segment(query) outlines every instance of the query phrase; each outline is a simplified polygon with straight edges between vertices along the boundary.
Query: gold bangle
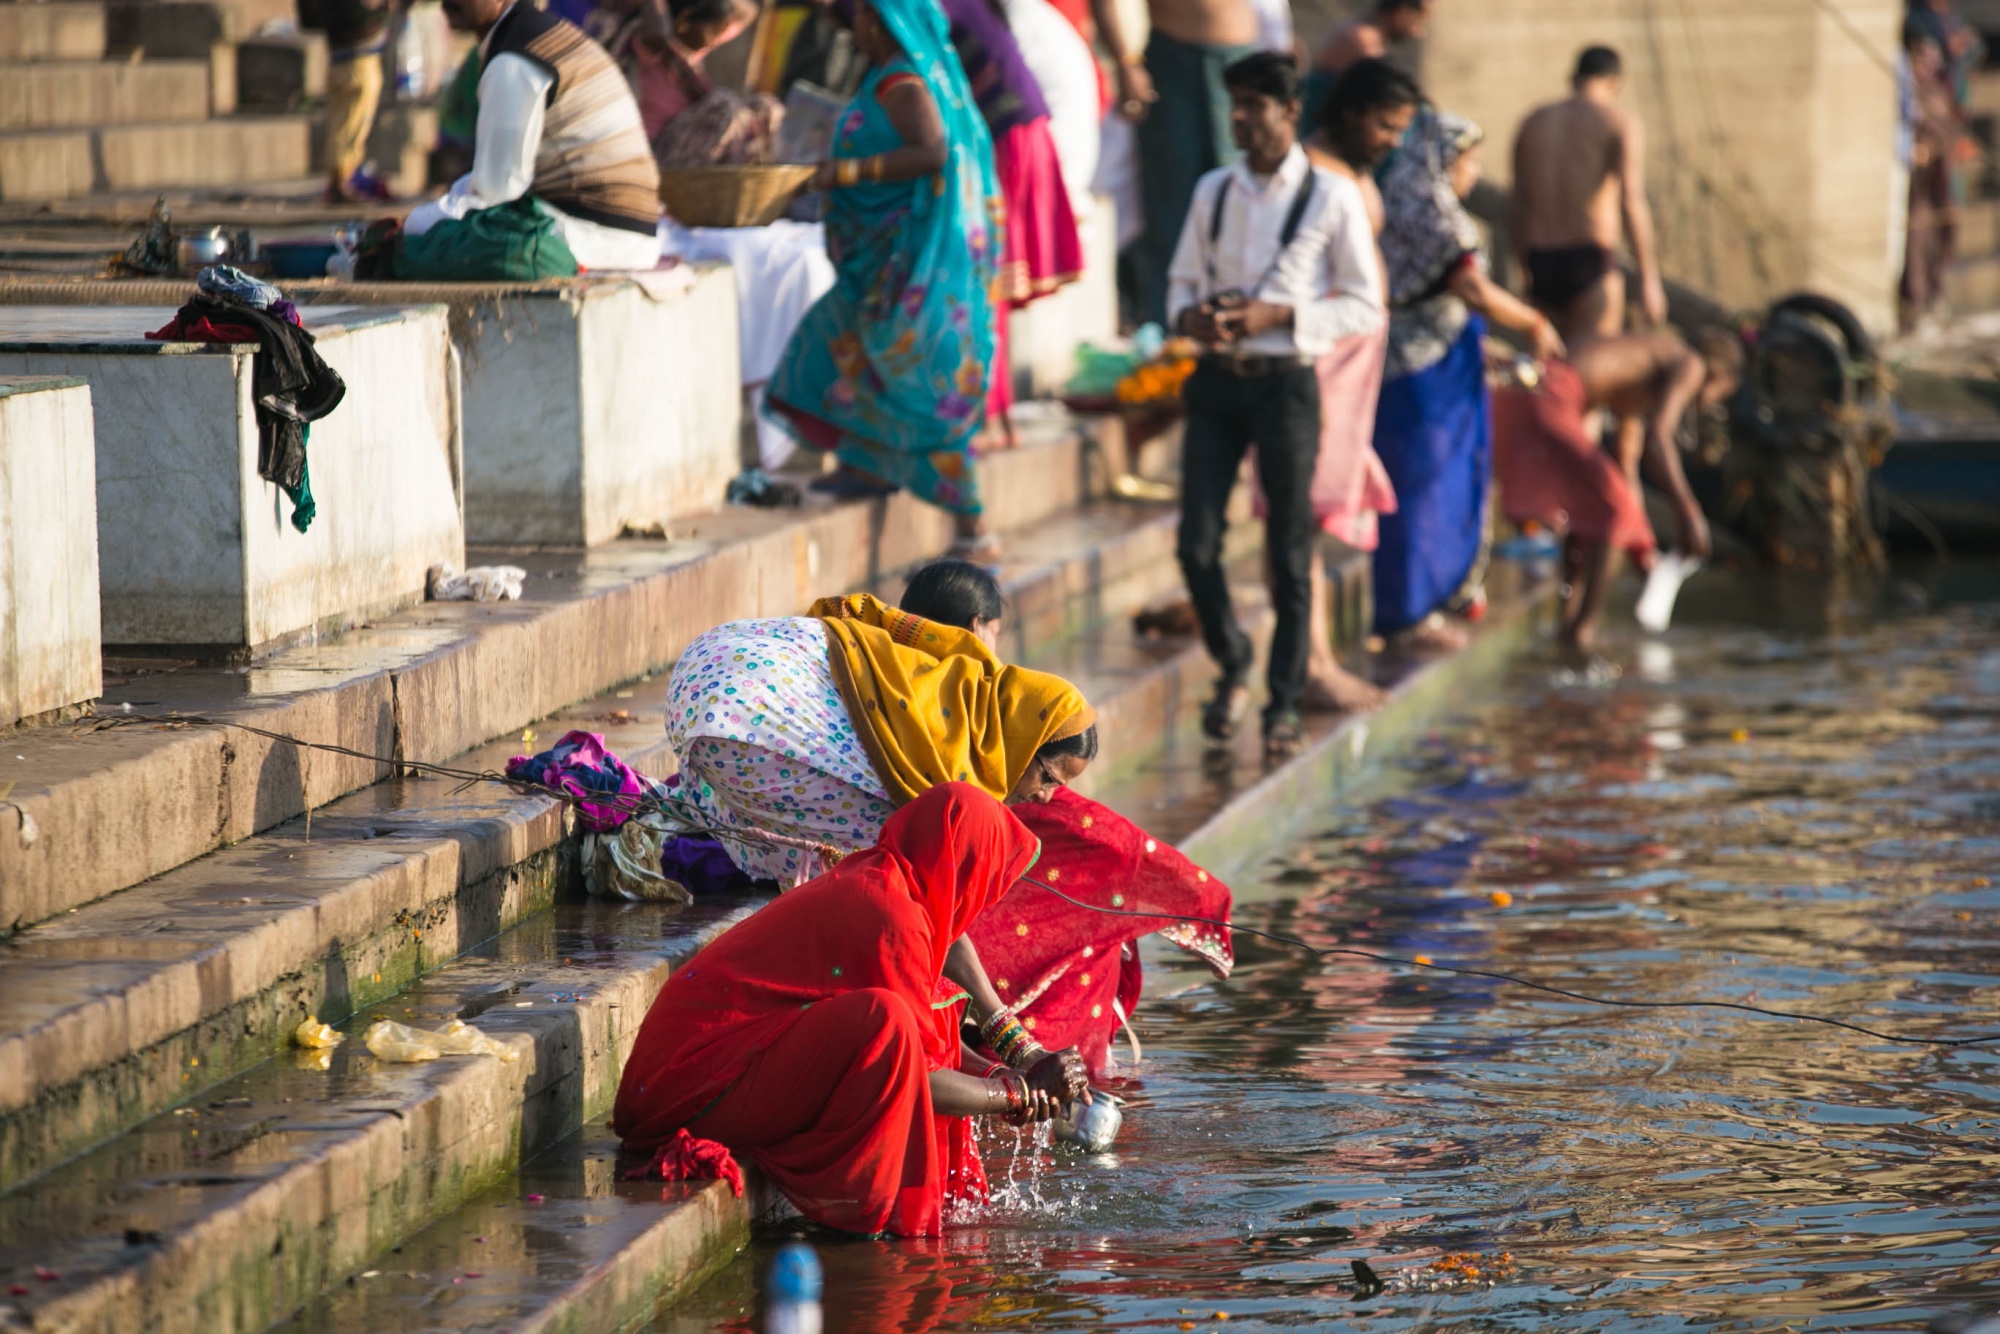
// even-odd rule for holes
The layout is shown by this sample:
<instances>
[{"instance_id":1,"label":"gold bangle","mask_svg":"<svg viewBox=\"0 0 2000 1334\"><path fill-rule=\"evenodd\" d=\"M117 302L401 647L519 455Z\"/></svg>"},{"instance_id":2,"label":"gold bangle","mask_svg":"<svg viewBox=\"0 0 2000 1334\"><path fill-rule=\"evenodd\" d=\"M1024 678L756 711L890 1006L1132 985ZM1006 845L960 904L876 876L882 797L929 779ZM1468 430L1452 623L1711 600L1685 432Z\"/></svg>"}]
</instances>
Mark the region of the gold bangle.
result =
<instances>
[{"instance_id":1,"label":"gold bangle","mask_svg":"<svg viewBox=\"0 0 2000 1334\"><path fill-rule=\"evenodd\" d=\"M841 159L836 162L836 185L842 187L851 187L859 180L859 161L855 159Z\"/></svg>"},{"instance_id":2,"label":"gold bangle","mask_svg":"<svg viewBox=\"0 0 2000 1334\"><path fill-rule=\"evenodd\" d=\"M876 155L866 159L868 178L871 182L879 183L882 178L882 155Z\"/></svg>"}]
</instances>

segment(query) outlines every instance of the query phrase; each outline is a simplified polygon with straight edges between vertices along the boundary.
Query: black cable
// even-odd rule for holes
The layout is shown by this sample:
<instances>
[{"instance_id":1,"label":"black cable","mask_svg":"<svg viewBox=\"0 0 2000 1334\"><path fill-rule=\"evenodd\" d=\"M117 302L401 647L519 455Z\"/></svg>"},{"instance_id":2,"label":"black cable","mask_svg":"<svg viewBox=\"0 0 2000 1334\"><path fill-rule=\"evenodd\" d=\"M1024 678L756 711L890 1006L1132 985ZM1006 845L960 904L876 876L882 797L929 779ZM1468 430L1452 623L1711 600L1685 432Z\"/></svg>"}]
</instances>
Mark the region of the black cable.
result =
<instances>
[{"instance_id":1,"label":"black cable","mask_svg":"<svg viewBox=\"0 0 2000 1334\"><path fill-rule=\"evenodd\" d=\"M1348 947L1316 947L1300 938L1202 917L1101 907L1077 899L1030 875L1020 879L1077 907L1106 915L1187 923L1252 936L1306 951L1316 956L1345 955L1380 962L1502 982L1593 1005L1635 1009L1720 1009L1829 1026L1891 1043L1956 1048L2000 1041L2000 1033L1957 1039L1900 1036L1837 1019L1738 1002L1714 1000L1644 1001L1594 996L1495 971L1449 965ZM761 830L714 827L678 799L596 791L580 796L566 790L488 770L476 771L418 761L396 760L333 744L307 741L243 722L192 715L149 716L120 714L91 720L99 727L146 724L230 726L275 741L471 783L493 782L574 805L588 804L615 807L631 815L656 812L669 815L686 826L686 832L712 835L720 839L815 851L837 859L841 851L809 840L795 839Z\"/></svg>"},{"instance_id":2,"label":"black cable","mask_svg":"<svg viewBox=\"0 0 2000 1334\"><path fill-rule=\"evenodd\" d=\"M1682 1009L1705 1008L1733 1010L1770 1018L1795 1020L1834 1027L1888 1042L1953 1048L2000 1041L2000 1033L1957 1039L1899 1036L1837 1019L1737 1002L1716 1000L1650 1001L1610 998L1586 994L1495 971L1434 963L1425 959L1406 958L1350 947L1315 947L1300 938L1217 920L1175 914L1107 908L1083 902L1029 875L1021 879L1078 907L1109 915L1183 922L1249 935L1307 951L1317 956L1346 955L1382 962L1498 981L1598 1006L1640 1009Z\"/></svg>"}]
</instances>

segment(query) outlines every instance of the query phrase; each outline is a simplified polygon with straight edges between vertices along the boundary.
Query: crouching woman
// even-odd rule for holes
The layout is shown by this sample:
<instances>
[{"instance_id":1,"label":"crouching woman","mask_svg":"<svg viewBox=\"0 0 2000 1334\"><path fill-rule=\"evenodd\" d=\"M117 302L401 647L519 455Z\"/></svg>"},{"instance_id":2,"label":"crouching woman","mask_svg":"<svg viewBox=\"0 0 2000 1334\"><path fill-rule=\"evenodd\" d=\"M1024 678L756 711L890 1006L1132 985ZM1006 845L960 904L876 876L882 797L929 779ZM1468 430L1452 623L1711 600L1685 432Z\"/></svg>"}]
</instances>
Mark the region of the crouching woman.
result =
<instances>
[{"instance_id":1,"label":"crouching woman","mask_svg":"<svg viewBox=\"0 0 2000 1334\"><path fill-rule=\"evenodd\" d=\"M970 923L1034 864L1040 845L1017 818L991 796L964 782L935 785L890 817L875 848L852 855L724 933L669 979L641 1028L617 1097L612 1125L629 1151L654 1152L684 1129L756 1164L810 1220L852 1233L919 1236L939 1233L947 1203L984 1200L985 1180L965 1117L1003 1116L1018 1124L1051 1118L1062 1101L1088 1093L1076 1053L1050 1055L1023 1074L987 1066L962 1048L957 1029L965 991L946 977L947 955Z\"/></svg>"}]
</instances>

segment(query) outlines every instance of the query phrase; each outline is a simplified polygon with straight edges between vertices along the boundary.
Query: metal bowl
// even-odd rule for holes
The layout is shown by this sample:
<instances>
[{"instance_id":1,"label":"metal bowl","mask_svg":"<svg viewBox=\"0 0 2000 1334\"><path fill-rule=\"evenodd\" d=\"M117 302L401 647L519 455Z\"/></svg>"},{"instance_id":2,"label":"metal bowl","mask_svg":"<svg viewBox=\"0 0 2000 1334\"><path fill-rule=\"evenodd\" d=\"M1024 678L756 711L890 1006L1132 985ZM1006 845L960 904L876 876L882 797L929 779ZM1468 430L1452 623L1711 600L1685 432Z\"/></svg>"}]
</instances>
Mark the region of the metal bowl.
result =
<instances>
[{"instance_id":1,"label":"metal bowl","mask_svg":"<svg viewBox=\"0 0 2000 1334\"><path fill-rule=\"evenodd\" d=\"M1059 1141L1074 1144L1086 1153L1097 1154L1109 1151L1122 1127L1121 1101L1102 1091L1093 1090L1090 1104L1070 1104L1067 1115L1051 1122L1054 1137Z\"/></svg>"},{"instance_id":2,"label":"metal bowl","mask_svg":"<svg viewBox=\"0 0 2000 1334\"><path fill-rule=\"evenodd\" d=\"M192 273L202 268L223 261L230 252L230 242L218 226L202 233L185 235L177 242L176 255L179 268L184 273Z\"/></svg>"}]
</instances>

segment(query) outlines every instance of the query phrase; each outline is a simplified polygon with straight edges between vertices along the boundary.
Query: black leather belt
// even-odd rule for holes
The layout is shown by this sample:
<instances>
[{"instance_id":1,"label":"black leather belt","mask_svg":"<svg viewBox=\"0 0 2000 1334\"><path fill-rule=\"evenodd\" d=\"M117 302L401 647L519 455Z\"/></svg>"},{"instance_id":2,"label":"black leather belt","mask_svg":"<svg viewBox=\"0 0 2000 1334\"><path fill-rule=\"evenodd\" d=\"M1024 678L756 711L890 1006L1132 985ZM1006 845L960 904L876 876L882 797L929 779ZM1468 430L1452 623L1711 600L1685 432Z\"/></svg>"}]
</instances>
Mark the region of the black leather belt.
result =
<instances>
[{"instance_id":1,"label":"black leather belt","mask_svg":"<svg viewBox=\"0 0 2000 1334\"><path fill-rule=\"evenodd\" d=\"M1202 358L1202 364L1241 378L1260 378L1311 365L1310 361L1298 354L1278 355L1257 355L1210 354Z\"/></svg>"}]
</instances>

